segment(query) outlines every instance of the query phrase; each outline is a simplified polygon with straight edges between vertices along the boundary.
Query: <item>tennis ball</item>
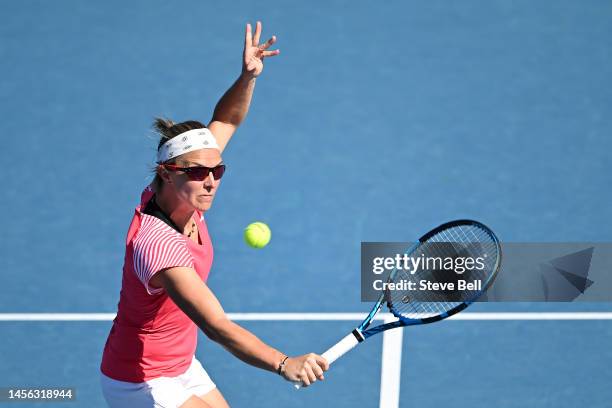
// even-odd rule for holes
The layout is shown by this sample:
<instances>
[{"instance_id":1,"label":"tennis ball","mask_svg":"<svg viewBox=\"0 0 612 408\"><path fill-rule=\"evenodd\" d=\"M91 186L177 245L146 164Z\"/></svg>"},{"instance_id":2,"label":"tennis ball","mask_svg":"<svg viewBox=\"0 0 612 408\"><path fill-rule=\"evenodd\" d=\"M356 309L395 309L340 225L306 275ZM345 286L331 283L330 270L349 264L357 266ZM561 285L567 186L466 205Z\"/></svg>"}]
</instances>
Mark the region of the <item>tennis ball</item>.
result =
<instances>
[{"instance_id":1,"label":"tennis ball","mask_svg":"<svg viewBox=\"0 0 612 408\"><path fill-rule=\"evenodd\" d=\"M271 231L269 227L265 223L261 222L255 222L250 224L245 228L244 235L245 242L250 246L254 248L262 248L266 246L269 242L271 238Z\"/></svg>"}]
</instances>

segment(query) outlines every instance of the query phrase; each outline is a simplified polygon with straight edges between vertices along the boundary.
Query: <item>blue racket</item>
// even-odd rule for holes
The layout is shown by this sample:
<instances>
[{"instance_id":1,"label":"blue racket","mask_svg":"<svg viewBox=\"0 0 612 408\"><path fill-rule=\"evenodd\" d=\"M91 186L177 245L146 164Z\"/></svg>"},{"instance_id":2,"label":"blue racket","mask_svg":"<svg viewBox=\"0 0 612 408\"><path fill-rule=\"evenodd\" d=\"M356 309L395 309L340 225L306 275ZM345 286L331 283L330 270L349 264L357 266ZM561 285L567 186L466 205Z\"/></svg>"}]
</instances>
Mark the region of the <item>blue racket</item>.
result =
<instances>
[{"instance_id":1,"label":"blue racket","mask_svg":"<svg viewBox=\"0 0 612 408\"><path fill-rule=\"evenodd\" d=\"M411 247L405 252L407 256L437 258L453 261L468 257L481 259L481 269L472 269L469 273L469 279L482 282L478 289L470 290L438 291L434 290L422 292L417 295L408 290L382 290L378 300L364 321L349 334L321 355L331 364L357 345L373 335L393 328L430 323L442 320L463 310L481 296L493 282L498 272L502 255L499 241L493 232L480 222L469 220L456 220L441 225L424 235ZM456 278L457 274L441 271L439 265L422 268L410 273L403 269L393 269L386 283L400 282L407 279L414 281L424 280L434 283L446 284ZM385 303L389 310L398 320L373 327L369 327L373 318L381 309ZM301 388L302 382L294 382L296 388Z\"/></svg>"}]
</instances>

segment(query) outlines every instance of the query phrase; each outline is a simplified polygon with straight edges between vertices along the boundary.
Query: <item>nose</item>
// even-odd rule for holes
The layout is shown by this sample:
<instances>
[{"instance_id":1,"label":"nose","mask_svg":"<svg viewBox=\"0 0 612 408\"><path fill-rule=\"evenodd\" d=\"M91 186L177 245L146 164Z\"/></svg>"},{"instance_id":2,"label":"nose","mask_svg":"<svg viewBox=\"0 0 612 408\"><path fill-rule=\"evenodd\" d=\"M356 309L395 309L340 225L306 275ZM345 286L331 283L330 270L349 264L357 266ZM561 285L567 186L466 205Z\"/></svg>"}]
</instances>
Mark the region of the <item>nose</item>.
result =
<instances>
[{"instance_id":1,"label":"nose","mask_svg":"<svg viewBox=\"0 0 612 408\"><path fill-rule=\"evenodd\" d=\"M209 191L213 188L215 187L218 182L218 180L215 180L212 170L204 180L204 187Z\"/></svg>"}]
</instances>

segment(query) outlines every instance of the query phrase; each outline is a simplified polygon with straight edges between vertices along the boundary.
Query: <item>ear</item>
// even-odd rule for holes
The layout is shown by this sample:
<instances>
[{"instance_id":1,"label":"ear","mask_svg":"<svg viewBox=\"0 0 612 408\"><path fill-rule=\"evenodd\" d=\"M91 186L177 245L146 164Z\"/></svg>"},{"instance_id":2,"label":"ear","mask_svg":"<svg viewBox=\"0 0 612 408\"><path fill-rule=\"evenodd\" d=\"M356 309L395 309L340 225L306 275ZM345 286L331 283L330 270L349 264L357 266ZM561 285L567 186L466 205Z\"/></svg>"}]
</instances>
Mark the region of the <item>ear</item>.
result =
<instances>
[{"instance_id":1,"label":"ear","mask_svg":"<svg viewBox=\"0 0 612 408\"><path fill-rule=\"evenodd\" d=\"M160 165L158 165L156 171L158 172L157 173L164 183L171 183L169 172L162 166Z\"/></svg>"}]
</instances>

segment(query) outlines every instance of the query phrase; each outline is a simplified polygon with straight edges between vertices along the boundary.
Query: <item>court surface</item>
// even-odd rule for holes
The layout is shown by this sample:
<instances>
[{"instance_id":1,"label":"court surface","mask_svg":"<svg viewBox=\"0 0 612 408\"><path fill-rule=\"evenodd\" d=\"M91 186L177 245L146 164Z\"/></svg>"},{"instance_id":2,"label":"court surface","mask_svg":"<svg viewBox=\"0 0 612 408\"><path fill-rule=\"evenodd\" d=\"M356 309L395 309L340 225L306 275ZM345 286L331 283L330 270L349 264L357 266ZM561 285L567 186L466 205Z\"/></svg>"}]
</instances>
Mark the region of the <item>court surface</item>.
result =
<instances>
[{"instance_id":1,"label":"court surface","mask_svg":"<svg viewBox=\"0 0 612 408\"><path fill-rule=\"evenodd\" d=\"M208 283L224 305L243 325L285 353L322 352L358 324L341 313L364 313L370 306L359 302L359 250L361 241L408 241L446 220L469 217L486 223L506 242L609 242L612 229L611 89L612 65L612 7L608 1L541 1L387 2L378 6L365 2L238 2L224 5L190 1L179 4L157 1L91 3L72 1L1 2L0 85L3 143L2 243L0 257L4 262L0 295L0 386L76 386L78 402L52 406L103 406L98 380L99 360L119 295L125 233L142 190L149 182L157 141L148 129L155 115L209 121L215 102L239 74L244 22L262 19L265 37L276 33L281 56L266 61L248 117L223 154L228 170L207 220L216 257ZM402 338L386 337L383 357L383 336L374 337L336 363L324 383L298 392L274 375L248 367L202 336L197 355L233 407L380 406L381 378L400 358L401 378L385 406L418 407L607 407L611 401L612 322L607 315L554 315L534 321L522 313L507 321L499 312L612 313L610 304L521 304L478 305L466 311L467 318L403 330ZM242 229L253 220L270 224L273 242L263 250L251 250L242 241ZM314 320L251 313L325 313ZM59 313L48 319L16 314ZM496 313L481 321L469 313ZM73 320L64 320L69 313L80 314Z\"/></svg>"}]
</instances>

